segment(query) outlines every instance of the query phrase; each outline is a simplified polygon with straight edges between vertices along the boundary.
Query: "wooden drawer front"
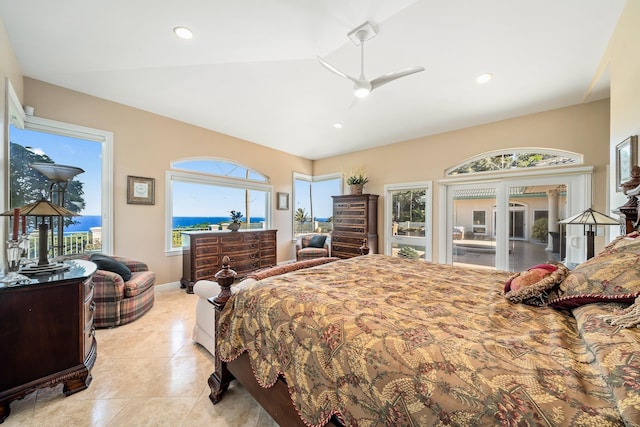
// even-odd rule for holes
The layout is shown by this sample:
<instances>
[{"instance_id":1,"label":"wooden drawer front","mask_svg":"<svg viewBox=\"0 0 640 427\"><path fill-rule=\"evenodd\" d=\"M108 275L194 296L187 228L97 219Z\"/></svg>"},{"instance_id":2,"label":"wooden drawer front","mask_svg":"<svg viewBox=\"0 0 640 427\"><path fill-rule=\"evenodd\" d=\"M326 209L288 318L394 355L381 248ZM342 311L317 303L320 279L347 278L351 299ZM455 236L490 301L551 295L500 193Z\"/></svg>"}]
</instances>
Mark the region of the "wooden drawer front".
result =
<instances>
[{"instance_id":1,"label":"wooden drawer front","mask_svg":"<svg viewBox=\"0 0 640 427\"><path fill-rule=\"evenodd\" d=\"M339 232L357 234L362 234L366 233L367 229L365 226L356 226L340 225L336 225L334 224L333 232Z\"/></svg>"},{"instance_id":2,"label":"wooden drawer front","mask_svg":"<svg viewBox=\"0 0 640 427\"><path fill-rule=\"evenodd\" d=\"M255 261L259 261L260 257L260 253L257 251L252 252L242 253L235 252L229 255L230 260L232 269L237 268L238 265Z\"/></svg>"},{"instance_id":3,"label":"wooden drawer front","mask_svg":"<svg viewBox=\"0 0 640 427\"><path fill-rule=\"evenodd\" d=\"M231 254L241 253L248 252L252 252L259 253L260 244L258 240L255 241L252 241L244 243L232 244L225 244L222 248L222 255L227 255L231 256Z\"/></svg>"},{"instance_id":4,"label":"wooden drawer front","mask_svg":"<svg viewBox=\"0 0 640 427\"><path fill-rule=\"evenodd\" d=\"M215 245L216 246L200 246L196 247L195 252L195 254L196 258L204 256L218 255L219 251L219 246Z\"/></svg>"},{"instance_id":5,"label":"wooden drawer front","mask_svg":"<svg viewBox=\"0 0 640 427\"><path fill-rule=\"evenodd\" d=\"M211 245L216 245L220 242L219 236L208 236L204 237L200 236L196 238L195 239L195 244L196 248L200 246Z\"/></svg>"},{"instance_id":6,"label":"wooden drawer front","mask_svg":"<svg viewBox=\"0 0 640 427\"><path fill-rule=\"evenodd\" d=\"M260 268L272 266L276 265L276 256L274 255L275 256L265 257L261 257L260 262Z\"/></svg>"},{"instance_id":7,"label":"wooden drawer front","mask_svg":"<svg viewBox=\"0 0 640 427\"><path fill-rule=\"evenodd\" d=\"M331 242L332 246L336 244L340 246L347 246L358 247L362 246L364 240L367 236L359 237L353 237L333 234Z\"/></svg>"},{"instance_id":8,"label":"wooden drawer front","mask_svg":"<svg viewBox=\"0 0 640 427\"><path fill-rule=\"evenodd\" d=\"M260 256L263 257L275 257L276 255L276 248L274 247L270 247L268 248L261 248L260 252Z\"/></svg>"},{"instance_id":9,"label":"wooden drawer front","mask_svg":"<svg viewBox=\"0 0 640 427\"><path fill-rule=\"evenodd\" d=\"M367 213L365 209L340 208L335 210L334 218L362 217L365 218Z\"/></svg>"},{"instance_id":10,"label":"wooden drawer front","mask_svg":"<svg viewBox=\"0 0 640 427\"><path fill-rule=\"evenodd\" d=\"M93 324L93 319L89 325L88 323L84 333L82 354L83 352L83 359L86 359L91 348L92 343L94 339L95 333L95 328Z\"/></svg>"},{"instance_id":11,"label":"wooden drawer front","mask_svg":"<svg viewBox=\"0 0 640 427\"><path fill-rule=\"evenodd\" d=\"M219 257L215 256L214 257L198 258L194 260L194 268L199 269L208 268L214 266L218 266L219 264Z\"/></svg>"},{"instance_id":12,"label":"wooden drawer front","mask_svg":"<svg viewBox=\"0 0 640 427\"><path fill-rule=\"evenodd\" d=\"M342 259L349 258L361 255L359 251L357 251L353 248L342 248L338 250L333 248L332 249L332 256L337 257Z\"/></svg>"},{"instance_id":13,"label":"wooden drawer front","mask_svg":"<svg viewBox=\"0 0 640 427\"><path fill-rule=\"evenodd\" d=\"M259 240L262 242L270 242L275 245L276 237L275 233L271 232L266 232L264 233L260 233L259 236Z\"/></svg>"},{"instance_id":14,"label":"wooden drawer front","mask_svg":"<svg viewBox=\"0 0 640 427\"><path fill-rule=\"evenodd\" d=\"M255 260L239 262L240 263L232 263L232 268L241 276L260 268L261 262L259 259L255 259Z\"/></svg>"},{"instance_id":15,"label":"wooden drawer front","mask_svg":"<svg viewBox=\"0 0 640 427\"><path fill-rule=\"evenodd\" d=\"M239 232L231 232L227 235L223 236L220 238L220 242L225 246L228 244L236 244L241 243L245 240L244 239L243 233Z\"/></svg>"},{"instance_id":16,"label":"wooden drawer front","mask_svg":"<svg viewBox=\"0 0 640 427\"><path fill-rule=\"evenodd\" d=\"M206 268L204 268L196 269L194 273L194 282L198 281L199 280L214 280L216 272L220 270L218 266L213 266L213 265Z\"/></svg>"},{"instance_id":17,"label":"wooden drawer front","mask_svg":"<svg viewBox=\"0 0 640 427\"><path fill-rule=\"evenodd\" d=\"M94 314L96 305L94 301L90 300L84 304L83 315L84 313L84 320L83 324L86 326L93 323Z\"/></svg>"},{"instance_id":18,"label":"wooden drawer front","mask_svg":"<svg viewBox=\"0 0 640 427\"><path fill-rule=\"evenodd\" d=\"M89 296L93 297L93 292L94 284L91 276L91 278L87 280L83 283L83 290L85 298L85 302L89 297Z\"/></svg>"},{"instance_id":19,"label":"wooden drawer front","mask_svg":"<svg viewBox=\"0 0 640 427\"><path fill-rule=\"evenodd\" d=\"M342 217L338 217L334 218L334 224L345 225L359 225L366 226L367 222L367 221L366 217L362 216L363 217L358 217L340 216Z\"/></svg>"}]
</instances>

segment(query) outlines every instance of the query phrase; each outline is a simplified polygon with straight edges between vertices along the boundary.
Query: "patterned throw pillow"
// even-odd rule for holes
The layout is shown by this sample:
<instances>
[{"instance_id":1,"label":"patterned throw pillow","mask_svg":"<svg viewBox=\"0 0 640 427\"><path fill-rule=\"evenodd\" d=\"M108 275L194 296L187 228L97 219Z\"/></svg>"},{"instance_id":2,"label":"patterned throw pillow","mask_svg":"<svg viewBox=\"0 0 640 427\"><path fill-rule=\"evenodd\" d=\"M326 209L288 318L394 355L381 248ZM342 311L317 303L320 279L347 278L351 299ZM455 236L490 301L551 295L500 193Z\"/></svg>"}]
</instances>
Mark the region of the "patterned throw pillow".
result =
<instances>
[{"instance_id":1,"label":"patterned throw pillow","mask_svg":"<svg viewBox=\"0 0 640 427\"><path fill-rule=\"evenodd\" d=\"M593 302L627 302L632 303L640 293L640 238L617 239L606 247L600 254L581 264L572 271L560 285L558 297L548 302L550 306L569 309Z\"/></svg>"},{"instance_id":2,"label":"patterned throw pillow","mask_svg":"<svg viewBox=\"0 0 640 427\"><path fill-rule=\"evenodd\" d=\"M557 296L556 287L569 273L567 267L560 263L555 264L539 264L534 266L523 272L515 274L506 282L504 290L504 296L512 302L517 303L521 302L526 304L538 306L544 306L548 304L549 298Z\"/></svg>"}]
</instances>

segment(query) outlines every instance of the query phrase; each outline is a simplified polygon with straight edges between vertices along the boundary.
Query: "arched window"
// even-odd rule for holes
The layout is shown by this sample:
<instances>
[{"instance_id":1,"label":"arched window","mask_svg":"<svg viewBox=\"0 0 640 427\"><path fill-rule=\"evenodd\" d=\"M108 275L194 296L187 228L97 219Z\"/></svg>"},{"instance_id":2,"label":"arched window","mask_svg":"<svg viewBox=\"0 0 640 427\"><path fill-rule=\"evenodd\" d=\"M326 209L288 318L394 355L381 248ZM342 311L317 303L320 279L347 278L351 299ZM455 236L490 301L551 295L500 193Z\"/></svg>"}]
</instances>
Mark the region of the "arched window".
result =
<instances>
[{"instance_id":1,"label":"arched window","mask_svg":"<svg viewBox=\"0 0 640 427\"><path fill-rule=\"evenodd\" d=\"M241 224L243 229L268 229L271 223L271 197L272 189L269 178L244 166L223 159L207 158L178 159L171 163L171 169L166 173L167 223L166 244L168 252L179 254L182 247L181 231L223 230L230 221L230 210L242 212Z\"/></svg>"},{"instance_id":2,"label":"arched window","mask_svg":"<svg viewBox=\"0 0 640 427\"><path fill-rule=\"evenodd\" d=\"M463 174L487 172L493 172L517 169L551 167L562 167L578 165L583 163L583 156L579 154L566 151L558 150L535 148L519 148L495 151L478 155L448 169L445 172L447 176L453 176Z\"/></svg>"}]
</instances>

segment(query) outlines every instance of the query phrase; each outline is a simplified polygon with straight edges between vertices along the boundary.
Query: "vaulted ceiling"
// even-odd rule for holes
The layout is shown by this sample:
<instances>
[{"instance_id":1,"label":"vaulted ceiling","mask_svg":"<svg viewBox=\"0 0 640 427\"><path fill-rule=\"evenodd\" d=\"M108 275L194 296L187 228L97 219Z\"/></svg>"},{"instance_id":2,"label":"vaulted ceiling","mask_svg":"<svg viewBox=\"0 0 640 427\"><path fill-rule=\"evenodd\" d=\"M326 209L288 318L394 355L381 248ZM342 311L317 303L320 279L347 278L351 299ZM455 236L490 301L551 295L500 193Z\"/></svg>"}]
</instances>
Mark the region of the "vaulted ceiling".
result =
<instances>
[{"instance_id":1,"label":"vaulted ceiling","mask_svg":"<svg viewBox=\"0 0 640 427\"><path fill-rule=\"evenodd\" d=\"M609 97L608 73L597 75L597 69L624 4L624 0L341 0L246 0L242 1L196 0L169 1L147 0L0 0L0 12L23 74L36 79L217 131L310 159L317 159L522 115ZM365 43L364 75L369 79L410 66L422 66L427 70L383 85L355 104L351 82L328 71L315 59L318 55L349 75L360 75L360 49L346 35L365 21L371 21L378 35ZM172 31L175 26L186 26L195 34L191 40L178 39ZM491 72L493 79L481 85L476 82L477 75Z\"/></svg>"}]
</instances>

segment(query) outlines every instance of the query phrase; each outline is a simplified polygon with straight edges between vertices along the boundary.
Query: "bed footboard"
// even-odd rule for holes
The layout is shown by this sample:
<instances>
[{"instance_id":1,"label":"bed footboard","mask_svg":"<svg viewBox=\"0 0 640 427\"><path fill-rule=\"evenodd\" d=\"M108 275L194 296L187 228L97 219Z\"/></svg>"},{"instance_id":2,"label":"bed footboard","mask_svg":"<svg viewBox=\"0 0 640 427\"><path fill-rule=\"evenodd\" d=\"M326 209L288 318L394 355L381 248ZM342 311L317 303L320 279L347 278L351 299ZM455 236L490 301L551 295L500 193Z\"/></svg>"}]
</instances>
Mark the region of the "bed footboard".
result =
<instances>
[{"instance_id":1,"label":"bed footboard","mask_svg":"<svg viewBox=\"0 0 640 427\"><path fill-rule=\"evenodd\" d=\"M254 376L247 352L230 362L224 362L220 358L216 347L214 372L209 376L208 383L211 390L209 398L213 404L219 403L232 380L236 380L244 387L279 425L294 426L306 426L295 409L291 400L286 382L281 378L268 390L260 386ZM225 256L222 261L223 267L216 275L216 280L221 289L220 295L207 299L215 308L215 323L217 332L221 313L231 295L230 288L236 278L236 274L229 266L229 258ZM343 425L336 420L331 420L324 426L337 427ZM312 264L317 264L322 262L316 259Z\"/></svg>"}]
</instances>

